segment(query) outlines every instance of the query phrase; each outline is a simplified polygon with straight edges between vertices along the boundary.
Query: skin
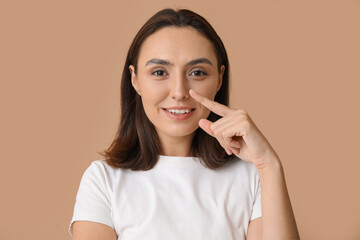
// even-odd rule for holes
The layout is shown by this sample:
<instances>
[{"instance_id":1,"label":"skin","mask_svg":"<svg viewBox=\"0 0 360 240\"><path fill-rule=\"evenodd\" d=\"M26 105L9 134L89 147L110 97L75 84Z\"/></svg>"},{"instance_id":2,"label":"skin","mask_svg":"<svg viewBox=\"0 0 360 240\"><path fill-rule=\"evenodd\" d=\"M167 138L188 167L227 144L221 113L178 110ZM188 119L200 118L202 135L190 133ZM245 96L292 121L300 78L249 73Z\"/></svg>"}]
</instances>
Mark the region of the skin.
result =
<instances>
[{"instance_id":1,"label":"skin","mask_svg":"<svg viewBox=\"0 0 360 240\"><path fill-rule=\"evenodd\" d=\"M141 96L145 112L150 121L154 124L159 137L162 148L162 155L173 156L189 156L190 145L195 131L199 126L198 123L200 119L205 118L209 115L210 111L205 107L194 99L190 97L189 90L193 89L210 99L214 98L221 85L223 73L225 68L223 65L218 72L216 55L211 42L191 27L176 28L178 27L165 27L150 35L143 43L139 56L137 74L134 71L134 66L130 65L129 69L132 75L132 83L135 89ZM174 106L187 106L195 109L192 116L189 119L180 121L171 119L164 113L163 108L169 108ZM166 60L173 65L157 64L145 64L153 58ZM201 58L207 58L212 64L203 63L187 66L190 61Z\"/></svg>"},{"instance_id":2,"label":"skin","mask_svg":"<svg viewBox=\"0 0 360 240\"><path fill-rule=\"evenodd\" d=\"M140 52L138 64L138 71L136 75L133 66L128 67L132 77L132 85L141 97L145 112L150 120L154 124L162 146L162 154L170 156L188 156L191 142L195 130L199 127L216 139L227 152L255 165L259 174L261 189L261 196L262 216L251 221L248 228L247 240L293 240L300 239L287 190L283 168L279 157L244 109L233 109L213 101L215 95L220 87L224 69L224 65L218 72L215 52L210 41L193 29L188 27L177 28L165 27L148 37L143 44ZM74 232L78 237L73 239L115 239L115 232L105 225L91 222L79 222L74 225ZM162 109L172 106L188 106L195 109L193 115L186 120L178 121L169 118ZM152 64L145 66L147 62L155 57L172 63L172 65ZM188 66L187 63L197 58L207 58L213 65L204 63ZM214 123L206 119L211 111L223 117ZM198 74L199 70L207 73L207 75ZM81 238L84 234L88 234L89 238ZM97 235L90 229L97 229Z\"/></svg>"}]
</instances>

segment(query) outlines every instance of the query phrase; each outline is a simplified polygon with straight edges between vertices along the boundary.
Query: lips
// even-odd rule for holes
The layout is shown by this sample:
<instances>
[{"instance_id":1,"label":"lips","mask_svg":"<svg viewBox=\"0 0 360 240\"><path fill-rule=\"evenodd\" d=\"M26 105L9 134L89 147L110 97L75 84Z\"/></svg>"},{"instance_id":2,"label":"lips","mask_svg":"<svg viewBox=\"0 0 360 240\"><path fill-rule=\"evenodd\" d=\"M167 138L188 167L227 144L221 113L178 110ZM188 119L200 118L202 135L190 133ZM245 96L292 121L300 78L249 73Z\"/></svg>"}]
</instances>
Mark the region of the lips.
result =
<instances>
[{"instance_id":1,"label":"lips","mask_svg":"<svg viewBox=\"0 0 360 240\"><path fill-rule=\"evenodd\" d=\"M185 120L189 118L193 113L195 110L195 108L187 107L184 106L180 107L176 107L162 108L162 109L169 118L175 120Z\"/></svg>"}]
</instances>

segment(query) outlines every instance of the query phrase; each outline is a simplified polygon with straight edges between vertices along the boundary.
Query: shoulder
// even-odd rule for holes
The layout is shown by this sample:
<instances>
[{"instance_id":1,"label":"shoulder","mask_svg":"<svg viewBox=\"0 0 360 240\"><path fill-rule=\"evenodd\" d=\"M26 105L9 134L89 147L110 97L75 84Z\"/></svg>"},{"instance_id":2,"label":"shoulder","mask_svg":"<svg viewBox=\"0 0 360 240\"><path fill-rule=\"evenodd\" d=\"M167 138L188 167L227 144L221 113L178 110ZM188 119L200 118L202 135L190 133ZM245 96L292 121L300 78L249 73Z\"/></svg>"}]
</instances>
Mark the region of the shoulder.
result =
<instances>
[{"instance_id":1,"label":"shoulder","mask_svg":"<svg viewBox=\"0 0 360 240\"><path fill-rule=\"evenodd\" d=\"M110 197L114 190L118 188L118 185L122 183L123 176L126 169L116 168L108 165L104 159L97 160L93 161L86 169L83 174L80 183L79 190L80 194L87 196L90 194L98 195L102 195Z\"/></svg>"},{"instance_id":2,"label":"shoulder","mask_svg":"<svg viewBox=\"0 0 360 240\"><path fill-rule=\"evenodd\" d=\"M109 168L109 169L113 168L112 166L108 165L105 159L100 159L92 161L89 167L90 168Z\"/></svg>"},{"instance_id":3,"label":"shoulder","mask_svg":"<svg viewBox=\"0 0 360 240\"><path fill-rule=\"evenodd\" d=\"M86 170L86 172L105 173L109 174L117 172L121 170L120 168L116 168L111 166L107 163L105 159L98 159L100 160L95 160L91 162L91 163Z\"/></svg>"},{"instance_id":4,"label":"shoulder","mask_svg":"<svg viewBox=\"0 0 360 240\"><path fill-rule=\"evenodd\" d=\"M113 167L108 164L107 163L105 159L101 159L93 161L89 166L88 166L83 175L83 179L97 181L99 180L104 181L107 183L111 182L112 180L113 179L122 174L123 171L127 171L125 169L117 168Z\"/></svg>"}]
</instances>

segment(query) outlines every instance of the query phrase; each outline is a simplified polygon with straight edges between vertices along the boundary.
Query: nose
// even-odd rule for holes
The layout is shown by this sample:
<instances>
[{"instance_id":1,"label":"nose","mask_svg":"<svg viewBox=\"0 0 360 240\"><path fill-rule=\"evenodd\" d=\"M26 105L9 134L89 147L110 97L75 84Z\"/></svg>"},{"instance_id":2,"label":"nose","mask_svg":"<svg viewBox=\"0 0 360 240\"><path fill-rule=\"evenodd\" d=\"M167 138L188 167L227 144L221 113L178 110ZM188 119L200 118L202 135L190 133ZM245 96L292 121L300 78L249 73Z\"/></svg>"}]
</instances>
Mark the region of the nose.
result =
<instances>
[{"instance_id":1,"label":"nose","mask_svg":"<svg viewBox=\"0 0 360 240\"><path fill-rule=\"evenodd\" d=\"M186 78L186 77L181 74L176 74L176 76L173 76L172 80L171 78L170 94L173 99L178 101L186 99L190 97L189 93L189 89L188 82Z\"/></svg>"}]
</instances>

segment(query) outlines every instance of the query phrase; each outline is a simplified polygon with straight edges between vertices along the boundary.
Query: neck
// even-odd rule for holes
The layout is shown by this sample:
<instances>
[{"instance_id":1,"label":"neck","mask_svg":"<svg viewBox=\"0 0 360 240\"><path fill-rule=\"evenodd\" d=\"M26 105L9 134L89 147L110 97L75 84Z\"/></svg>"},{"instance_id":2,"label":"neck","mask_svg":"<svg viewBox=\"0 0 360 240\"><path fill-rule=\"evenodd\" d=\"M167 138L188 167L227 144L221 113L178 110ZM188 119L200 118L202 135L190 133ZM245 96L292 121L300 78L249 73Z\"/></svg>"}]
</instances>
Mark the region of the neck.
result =
<instances>
[{"instance_id":1,"label":"neck","mask_svg":"<svg viewBox=\"0 0 360 240\"><path fill-rule=\"evenodd\" d=\"M190 151L192 140L194 136L195 132L191 134L190 135L178 137L170 136L166 136L159 134L159 137L162 148L161 151L161 155L168 156L190 156Z\"/></svg>"}]
</instances>

